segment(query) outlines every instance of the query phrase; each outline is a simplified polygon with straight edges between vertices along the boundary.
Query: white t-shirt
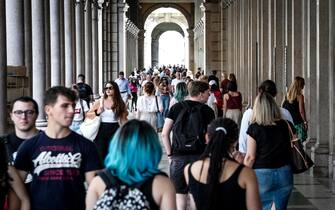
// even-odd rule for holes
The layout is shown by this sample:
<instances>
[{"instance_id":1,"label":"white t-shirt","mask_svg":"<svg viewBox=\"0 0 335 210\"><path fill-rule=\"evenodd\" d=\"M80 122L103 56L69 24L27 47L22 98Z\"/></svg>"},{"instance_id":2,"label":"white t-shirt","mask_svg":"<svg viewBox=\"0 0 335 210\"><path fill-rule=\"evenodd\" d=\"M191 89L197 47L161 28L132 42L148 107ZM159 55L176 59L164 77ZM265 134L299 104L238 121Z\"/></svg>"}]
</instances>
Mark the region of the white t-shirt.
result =
<instances>
[{"instance_id":1,"label":"white t-shirt","mask_svg":"<svg viewBox=\"0 0 335 210\"><path fill-rule=\"evenodd\" d=\"M241 123L239 137L239 151L243 153L246 153L247 149L247 132L252 115L252 111L254 111L250 108L244 112ZM280 107L281 114L283 119L286 120L287 120L293 123L293 120L291 115L288 110L285 109Z\"/></svg>"},{"instance_id":2,"label":"white t-shirt","mask_svg":"<svg viewBox=\"0 0 335 210\"><path fill-rule=\"evenodd\" d=\"M78 100L77 101L75 107L75 112L73 120L74 121L76 122L83 121L84 117L84 115L83 114L87 112L88 110L89 112L89 109L86 101L81 99L80 99ZM82 102L82 106L81 104Z\"/></svg>"},{"instance_id":3,"label":"white t-shirt","mask_svg":"<svg viewBox=\"0 0 335 210\"><path fill-rule=\"evenodd\" d=\"M156 98L153 94L153 96L143 95L138 98L137 104L137 108L139 112L157 112ZM162 110L163 108L162 103L160 97L157 96L157 99L159 110Z\"/></svg>"}]
</instances>

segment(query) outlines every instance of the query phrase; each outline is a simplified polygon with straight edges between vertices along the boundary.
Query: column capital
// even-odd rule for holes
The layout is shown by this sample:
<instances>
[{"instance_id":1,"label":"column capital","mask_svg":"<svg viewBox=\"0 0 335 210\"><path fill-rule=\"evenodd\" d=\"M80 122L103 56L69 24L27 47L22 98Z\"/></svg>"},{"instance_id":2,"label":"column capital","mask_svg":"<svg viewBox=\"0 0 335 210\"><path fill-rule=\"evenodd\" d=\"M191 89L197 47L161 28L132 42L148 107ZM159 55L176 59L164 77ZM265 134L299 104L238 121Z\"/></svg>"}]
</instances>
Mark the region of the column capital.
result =
<instances>
[{"instance_id":1,"label":"column capital","mask_svg":"<svg viewBox=\"0 0 335 210\"><path fill-rule=\"evenodd\" d=\"M218 3L207 3L203 2L205 3L201 3L200 7L201 11L205 13L210 12L217 12L219 10L218 5Z\"/></svg>"},{"instance_id":2,"label":"column capital","mask_svg":"<svg viewBox=\"0 0 335 210\"><path fill-rule=\"evenodd\" d=\"M139 32L140 31L137 27L132 21L128 19L126 22L126 30L132 34L136 37L138 36Z\"/></svg>"},{"instance_id":3,"label":"column capital","mask_svg":"<svg viewBox=\"0 0 335 210\"><path fill-rule=\"evenodd\" d=\"M188 35L189 38L193 38L194 36L194 29L193 28L189 28L187 29Z\"/></svg>"},{"instance_id":4,"label":"column capital","mask_svg":"<svg viewBox=\"0 0 335 210\"><path fill-rule=\"evenodd\" d=\"M129 5L127 3L118 3L117 6L120 12L121 11L125 13L128 11Z\"/></svg>"},{"instance_id":5,"label":"column capital","mask_svg":"<svg viewBox=\"0 0 335 210\"><path fill-rule=\"evenodd\" d=\"M138 35L139 39L144 39L144 35L146 31L147 30L141 29L139 29Z\"/></svg>"}]
</instances>

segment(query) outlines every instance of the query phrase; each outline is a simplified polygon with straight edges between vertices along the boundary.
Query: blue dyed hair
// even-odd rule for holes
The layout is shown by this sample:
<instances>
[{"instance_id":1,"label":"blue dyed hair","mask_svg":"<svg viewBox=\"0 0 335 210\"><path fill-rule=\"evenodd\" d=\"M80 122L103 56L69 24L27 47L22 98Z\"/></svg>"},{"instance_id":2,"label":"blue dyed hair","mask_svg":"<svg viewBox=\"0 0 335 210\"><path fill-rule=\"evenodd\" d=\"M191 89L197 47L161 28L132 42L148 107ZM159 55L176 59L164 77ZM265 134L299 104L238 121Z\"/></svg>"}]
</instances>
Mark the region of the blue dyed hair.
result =
<instances>
[{"instance_id":1,"label":"blue dyed hair","mask_svg":"<svg viewBox=\"0 0 335 210\"><path fill-rule=\"evenodd\" d=\"M162 151L158 136L154 129L147 122L134 119L129 121L120 128L118 130L115 134L109 146L109 151L105 160L105 166L111 173L122 181L130 185L143 182L145 181L159 172L158 166L162 156Z\"/></svg>"},{"instance_id":2,"label":"blue dyed hair","mask_svg":"<svg viewBox=\"0 0 335 210\"><path fill-rule=\"evenodd\" d=\"M174 93L174 98L179 102L184 101L185 98L188 94L187 86L185 82L181 82L176 85L175 95Z\"/></svg>"}]
</instances>

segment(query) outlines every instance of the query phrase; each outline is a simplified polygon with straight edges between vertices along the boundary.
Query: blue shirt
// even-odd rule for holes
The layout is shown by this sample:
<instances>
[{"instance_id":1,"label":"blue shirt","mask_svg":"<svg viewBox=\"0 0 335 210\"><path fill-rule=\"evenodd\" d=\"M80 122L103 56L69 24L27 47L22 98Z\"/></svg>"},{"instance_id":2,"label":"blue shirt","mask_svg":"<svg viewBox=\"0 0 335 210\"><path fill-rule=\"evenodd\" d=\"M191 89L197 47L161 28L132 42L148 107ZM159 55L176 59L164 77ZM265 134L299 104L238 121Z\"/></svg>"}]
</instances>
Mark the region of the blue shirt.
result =
<instances>
[{"instance_id":1,"label":"blue shirt","mask_svg":"<svg viewBox=\"0 0 335 210\"><path fill-rule=\"evenodd\" d=\"M118 84L118 85L120 92L120 93L124 93L126 92L130 94L131 94L131 92L129 86L128 80L124 78L122 79L119 78L114 81Z\"/></svg>"}]
</instances>

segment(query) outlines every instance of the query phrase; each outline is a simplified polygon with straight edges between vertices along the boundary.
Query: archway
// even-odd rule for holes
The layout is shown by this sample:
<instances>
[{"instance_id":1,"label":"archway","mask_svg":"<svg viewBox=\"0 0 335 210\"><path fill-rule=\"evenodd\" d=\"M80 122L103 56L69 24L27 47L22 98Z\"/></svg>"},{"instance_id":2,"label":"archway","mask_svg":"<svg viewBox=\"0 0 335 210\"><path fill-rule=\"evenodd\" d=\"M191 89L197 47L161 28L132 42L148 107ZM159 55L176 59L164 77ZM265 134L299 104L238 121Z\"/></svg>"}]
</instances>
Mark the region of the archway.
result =
<instances>
[{"instance_id":1,"label":"archway","mask_svg":"<svg viewBox=\"0 0 335 210\"><path fill-rule=\"evenodd\" d=\"M185 65L189 70L194 71L194 34L193 30L194 28L194 17L191 15L194 14L194 5L191 3L184 3L180 4L172 3L140 3L141 9L139 28L141 32L141 36L139 36L138 45L138 54L139 58L138 63L140 67L146 67L151 66L151 33L154 28L159 24L165 22L170 22L178 24L182 28L184 33L185 45ZM162 18L154 24L152 24L148 29L148 22L152 21L152 14L161 9L173 9L180 13L180 18L176 18L171 16L167 18Z\"/></svg>"},{"instance_id":2,"label":"archway","mask_svg":"<svg viewBox=\"0 0 335 210\"><path fill-rule=\"evenodd\" d=\"M144 37L144 67L148 68L149 67L155 67L158 63L158 42L157 35L161 34L164 32L171 30L176 30L183 33L181 33L185 40L185 48L186 46L185 55L185 63L182 63L189 69L189 51L190 46L189 41L189 37L188 22L186 18L180 11L173 8L159 8L152 12L146 19L144 26L145 32ZM191 41L193 44L193 37Z\"/></svg>"},{"instance_id":3,"label":"archway","mask_svg":"<svg viewBox=\"0 0 335 210\"><path fill-rule=\"evenodd\" d=\"M185 38L185 34L183 30L178 24L170 22L168 23L164 22L159 24L153 29L151 36L151 66L158 66L159 64L159 41L162 34L168 31L175 31L181 34L181 36Z\"/></svg>"}]
</instances>

